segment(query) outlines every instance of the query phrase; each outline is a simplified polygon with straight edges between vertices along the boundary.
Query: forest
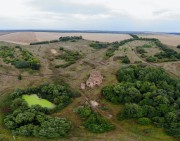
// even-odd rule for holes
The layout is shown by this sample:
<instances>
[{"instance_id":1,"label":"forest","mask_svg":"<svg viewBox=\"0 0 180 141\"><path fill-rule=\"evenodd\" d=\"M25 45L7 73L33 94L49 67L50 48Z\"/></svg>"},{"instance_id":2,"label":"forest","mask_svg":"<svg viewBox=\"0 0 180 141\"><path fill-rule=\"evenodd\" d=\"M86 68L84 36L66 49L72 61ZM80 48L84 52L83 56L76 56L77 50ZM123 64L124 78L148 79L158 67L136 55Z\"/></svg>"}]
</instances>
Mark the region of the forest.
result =
<instances>
[{"instance_id":1,"label":"forest","mask_svg":"<svg viewBox=\"0 0 180 141\"><path fill-rule=\"evenodd\" d=\"M128 66L120 69L117 73L117 79L119 83L111 86L107 86L102 89L102 94L105 99L115 104L123 104L124 106L123 110L119 112L118 117L119 120L127 119L128 118L132 118L137 119L140 124L148 124L152 123L158 127L161 127L165 129L166 133L177 138L180 138L180 119L179 117L180 113L179 108L180 110L180 80L172 78L163 70L159 68L145 66L143 65L134 65Z\"/></svg>"},{"instance_id":2,"label":"forest","mask_svg":"<svg viewBox=\"0 0 180 141\"><path fill-rule=\"evenodd\" d=\"M50 116L50 114L60 110L67 106L68 104L72 102L73 98L77 97L78 95L77 93L73 93L67 85L57 84L44 84L39 86L25 89L24 90L20 89L18 89L11 93L6 101L8 102L4 104L3 110L4 108L4 124L7 128L11 130L13 135L30 136L38 137L43 138L52 138L63 137L67 135L70 130L72 126L71 121L65 118L54 117ZM21 96L25 94L27 95L36 94L41 98L47 99L56 105L56 108L52 109L50 109L44 108L38 105L28 106L26 101L23 100Z\"/></svg>"}]
</instances>

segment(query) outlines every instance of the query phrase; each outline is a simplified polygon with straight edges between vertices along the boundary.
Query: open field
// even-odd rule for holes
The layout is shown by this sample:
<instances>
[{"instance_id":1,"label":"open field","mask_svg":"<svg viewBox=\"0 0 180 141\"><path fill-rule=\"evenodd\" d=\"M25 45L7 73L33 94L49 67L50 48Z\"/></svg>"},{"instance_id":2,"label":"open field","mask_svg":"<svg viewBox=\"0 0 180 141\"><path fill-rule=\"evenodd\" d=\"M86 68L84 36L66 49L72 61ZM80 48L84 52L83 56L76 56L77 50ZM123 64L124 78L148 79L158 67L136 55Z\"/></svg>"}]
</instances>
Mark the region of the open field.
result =
<instances>
[{"instance_id":1,"label":"open field","mask_svg":"<svg viewBox=\"0 0 180 141\"><path fill-rule=\"evenodd\" d=\"M31 42L35 42L37 41L35 33L31 32L17 32L13 33L7 34L0 36L0 41L4 41L14 43L18 43L23 45L27 45Z\"/></svg>"},{"instance_id":2,"label":"open field","mask_svg":"<svg viewBox=\"0 0 180 141\"><path fill-rule=\"evenodd\" d=\"M158 34L160 35L156 34L141 34L137 36L141 37L146 38L155 38L159 39L162 43L172 46L176 46L180 44L180 35L176 35L164 34Z\"/></svg>"},{"instance_id":3,"label":"open field","mask_svg":"<svg viewBox=\"0 0 180 141\"><path fill-rule=\"evenodd\" d=\"M6 33L1 33L4 35L0 36L0 41L4 41L8 42L17 43L24 45L26 45L32 42L43 41L47 41L52 40L59 39L59 37L72 36L82 36L84 39L91 40L99 41L104 42L110 42L119 41L131 38L132 37L127 34L108 34L90 33L65 33L47 32L14 32L16 33L12 33L5 35L4 34Z\"/></svg>"},{"instance_id":4,"label":"open field","mask_svg":"<svg viewBox=\"0 0 180 141\"><path fill-rule=\"evenodd\" d=\"M73 36L81 36L85 39L87 40L91 40L105 42L109 42L120 41L131 38L132 37L127 34L110 34L94 33L56 33L40 32L36 32L36 37L38 41L50 40L57 39L60 37Z\"/></svg>"},{"instance_id":5,"label":"open field","mask_svg":"<svg viewBox=\"0 0 180 141\"><path fill-rule=\"evenodd\" d=\"M101 96L101 90L104 86L116 84L117 82L116 77L116 73L118 69L126 65L119 60L113 58L127 55L131 64L136 64L136 62L140 61L145 64L151 65L138 55L135 50L137 46L142 46L145 44L152 44L151 42L145 41L133 41L122 46L117 50L113 56L109 58L105 58L105 54L108 48L96 49L89 47L90 41L88 40L96 40L106 42L118 41L131 38L129 35L121 34L99 34L91 33L93 34L85 33L50 33L40 32L32 33L16 33L0 36L0 40L10 42L14 42L22 44L21 47L26 49L39 59L41 63L41 69L38 71L33 71L28 69L20 70L9 64L5 64L1 58L0 61L0 96L0 101L12 91L17 88L26 88L39 85L46 82L50 82L54 80L62 80L69 84L71 88L76 90L81 93L81 97L77 98L68 106L61 111L53 114L50 116L69 118L72 122L73 127L68 137L64 139L58 139L53 141L69 140L76 141L82 141L86 140L89 141L93 140L98 141L169 141L176 141L171 136L166 135L163 129L150 125L148 126L141 126L134 120L118 121L117 116L118 112L123 108L123 105L116 105L108 102ZM89 97L89 100L97 101L100 106L105 106L109 110L102 110L100 107L98 110L105 118L109 118L111 116L110 120L117 128L113 131L101 134L96 134L88 132L82 125L82 120L73 111L74 108L85 103ZM63 63L64 60L56 59L56 56L61 55L60 47L73 52L79 52L82 57L73 64L65 68L56 68L55 65ZM92 89L88 88L85 90L80 90L80 85L88 79L89 75L93 69L99 70L104 77L102 85L96 87ZM51 40L59 38L61 36L79 36L82 35L84 39L89 39L87 40L80 40L76 42L61 42L42 45L36 45L32 46L26 44L36 41ZM166 62L162 63L154 63L153 65L161 67L167 71L171 75L176 74L176 77L180 77L180 62ZM6 139L6 141L14 141L12 134L0 124L0 140ZM44 139L40 139L20 137L16 137L16 141L47 141ZM153 48L147 48L148 55L152 55L159 51L158 48L151 47ZM18 44L1 42L0 45L15 46ZM144 131L151 128L152 132L147 134ZM22 74L22 80L18 80L18 75ZM171 41L171 45L175 45L173 41ZM0 112L0 122L2 118L2 116ZM176 38L171 40L177 40Z\"/></svg>"}]
</instances>

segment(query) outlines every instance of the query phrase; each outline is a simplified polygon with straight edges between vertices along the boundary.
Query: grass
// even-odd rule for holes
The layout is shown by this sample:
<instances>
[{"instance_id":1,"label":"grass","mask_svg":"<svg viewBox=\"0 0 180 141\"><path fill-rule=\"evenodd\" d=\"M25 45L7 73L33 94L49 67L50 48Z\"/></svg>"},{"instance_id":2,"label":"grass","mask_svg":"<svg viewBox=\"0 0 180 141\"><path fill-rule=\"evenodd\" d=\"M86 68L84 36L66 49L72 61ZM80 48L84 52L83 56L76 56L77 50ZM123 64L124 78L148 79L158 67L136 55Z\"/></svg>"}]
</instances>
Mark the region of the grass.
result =
<instances>
[{"instance_id":1,"label":"grass","mask_svg":"<svg viewBox=\"0 0 180 141\"><path fill-rule=\"evenodd\" d=\"M82 95L81 97L76 99L69 105L59 112L52 114L51 116L63 117L71 120L74 128L70 131L70 135L64 139L57 139L52 141L73 140L78 141L105 140L109 141L113 140L128 141L174 141L176 140L169 136L160 128L157 128L151 125L147 126L142 126L137 124L135 120L127 120L121 121L117 120L117 114L123 107L120 105L114 105L104 100L101 96L100 91L102 87L108 85L112 84L117 83L115 76L116 72L119 68L123 66L119 61L113 61L113 58L107 59L106 61L106 65L101 65L99 62L103 61L104 54L108 48L104 48L100 50L95 50L89 46L90 42L85 40L81 40L78 42L73 43L71 42L62 42L54 43L46 45L42 45L42 48L38 52L38 47L34 46L25 46L26 50L27 49L40 59L42 63L42 74L51 73L48 68L49 62L44 61L50 53L51 48L59 49L59 46L63 46L67 50L77 51L82 50L83 58L79 60L74 64L66 68L61 68L56 70L55 68L52 69L54 74L57 74L56 81L62 77L72 88L76 89L80 89L80 84L86 81L91 70L95 68L99 70L103 74L104 78L102 86L92 89L88 89L88 88L84 91L80 91ZM83 128L82 124L82 119L77 116L73 111L74 108L80 105L85 103L87 95L91 100L95 100L106 108L106 110L100 109L100 110L104 117L108 117L109 113L113 117L109 120L116 126L116 130L108 133L100 134L94 134L89 132ZM40 77L25 77L20 81L15 80L10 77L2 77L6 85L10 88L19 88L29 87L33 85L36 85L42 81L45 82L53 78L47 77L48 78ZM115 56L122 56L127 54L132 63L135 61L140 61L139 57L128 47L142 46L144 44L148 44L148 42L137 41L139 42L134 42L128 44L131 46L125 45L118 50L115 51ZM0 141L14 141L13 137L10 131L4 128L1 119L0 124ZM16 141L46 141L46 139L31 138L23 137L16 137ZM165 65L168 65L168 70L175 71L178 73L176 68L170 67L173 65L167 63L162 67L166 67ZM0 97L0 104L2 101L4 95ZM147 50L154 49L154 47L150 48L144 48ZM3 117L0 111L0 119L4 118ZM4 88L0 88L1 95ZM120 49L125 48L126 52ZM150 129L149 133L145 133ZM57 75L60 73L62 76Z\"/></svg>"},{"instance_id":2,"label":"grass","mask_svg":"<svg viewBox=\"0 0 180 141\"><path fill-rule=\"evenodd\" d=\"M41 105L39 106L47 108L51 109L55 107L55 105L47 100L46 99L42 99L40 98L35 94L31 95L23 95L22 98L27 102L30 107L34 105Z\"/></svg>"}]
</instances>

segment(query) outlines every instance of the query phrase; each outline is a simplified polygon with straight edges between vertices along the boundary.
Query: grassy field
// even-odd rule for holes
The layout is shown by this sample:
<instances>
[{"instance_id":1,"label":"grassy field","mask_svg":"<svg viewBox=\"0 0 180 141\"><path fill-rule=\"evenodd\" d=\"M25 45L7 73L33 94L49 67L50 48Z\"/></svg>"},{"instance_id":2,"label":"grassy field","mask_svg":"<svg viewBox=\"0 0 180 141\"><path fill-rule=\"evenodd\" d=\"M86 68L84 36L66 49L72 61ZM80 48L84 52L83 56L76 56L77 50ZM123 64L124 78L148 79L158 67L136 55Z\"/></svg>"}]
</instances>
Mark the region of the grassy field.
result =
<instances>
[{"instance_id":1,"label":"grassy field","mask_svg":"<svg viewBox=\"0 0 180 141\"><path fill-rule=\"evenodd\" d=\"M174 141L174 139L166 134L161 128L157 128L153 125L145 126L138 125L135 120L127 120L121 121L117 120L117 116L118 112L122 109L123 105L114 105L104 100L101 95L101 88L108 85L112 85L117 83L116 76L116 71L125 65L120 60L116 60L113 58L122 56L127 55L130 60L131 64L133 64L138 61L142 61L142 63L149 64L139 56L135 51L136 46L141 46L145 44L149 44L153 46L152 42L142 41L135 41L124 45L119 48L115 53L115 55L107 59L104 57L105 53L108 48L99 49L94 49L88 46L92 41L83 40L75 42L63 42L48 44L49 45L21 46L31 52L40 60L41 64L41 68L39 71L21 70L17 69L11 65L7 64L3 64L3 60L0 59L0 62L2 62L2 67L0 67L0 84L1 82L0 91L0 103L2 104L4 99L8 94L10 92L17 88L25 88L48 82L55 80L62 80L69 84L71 88L75 89L81 93L81 97L77 98L68 106L61 111L53 114L50 116L64 117L69 119L72 121L73 127L68 137L64 139L51 140L54 141L66 140L79 141L89 141L93 140L112 141L168 141ZM115 130L107 133L99 134L95 134L91 133L84 129L82 121L73 111L74 108L85 103L88 97L90 100L94 100L98 102L100 106L98 108L99 113L104 117L109 119L116 127ZM65 48L66 50L77 51L81 53L82 57L73 64L65 68L56 68L55 65L59 62L55 59L56 55L60 55L59 47ZM90 72L94 69L99 70L104 77L102 85L93 89L87 88L84 90L80 90L80 85L88 79ZM13 137L10 131L6 130L2 124L2 114L0 114L0 118L1 122L0 127L0 141L15 141L13 140L22 141L45 141L45 139L40 139L21 137ZM164 63L155 63L155 65L163 68L168 72L174 73L180 78L180 67L179 62L166 62ZM146 49L149 55L153 54L159 51L156 47ZM15 46L16 44L0 42L1 45ZM18 76L20 73L22 76L22 80L18 80ZM103 107L105 107L105 111Z\"/></svg>"},{"instance_id":2,"label":"grassy field","mask_svg":"<svg viewBox=\"0 0 180 141\"><path fill-rule=\"evenodd\" d=\"M36 94L32 94L34 95L23 95L22 98L23 99L28 103L28 107L29 105L30 107L34 105L40 105L41 107L45 107L50 109L55 107L55 105L49 101L48 100L39 98Z\"/></svg>"}]
</instances>

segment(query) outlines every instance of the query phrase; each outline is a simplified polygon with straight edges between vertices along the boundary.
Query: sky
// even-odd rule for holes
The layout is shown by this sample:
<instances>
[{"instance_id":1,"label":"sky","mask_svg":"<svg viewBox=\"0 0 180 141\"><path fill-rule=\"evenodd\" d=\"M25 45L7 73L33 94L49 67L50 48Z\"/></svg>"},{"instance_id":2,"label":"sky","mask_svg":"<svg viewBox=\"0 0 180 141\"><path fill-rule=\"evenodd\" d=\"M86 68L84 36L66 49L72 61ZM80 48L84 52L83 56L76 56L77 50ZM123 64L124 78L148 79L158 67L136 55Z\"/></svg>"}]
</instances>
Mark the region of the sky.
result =
<instances>
[{"instance_id":1,"label":"sky","mask_svg":"<svg viewBox=\"0 0 180 141\"><path fill-rule=\"evenodd\" d=\"M0 30L15 29L32 29L55 30L95 30L118 31L143 31L166 32L180 32L180 0L0 0Z\"/></svg>"}]
</instances>

